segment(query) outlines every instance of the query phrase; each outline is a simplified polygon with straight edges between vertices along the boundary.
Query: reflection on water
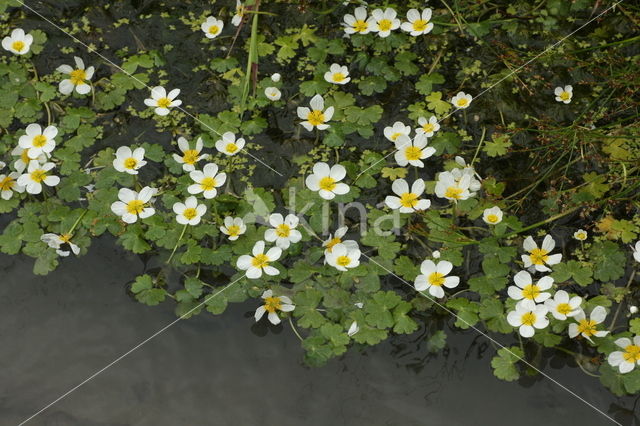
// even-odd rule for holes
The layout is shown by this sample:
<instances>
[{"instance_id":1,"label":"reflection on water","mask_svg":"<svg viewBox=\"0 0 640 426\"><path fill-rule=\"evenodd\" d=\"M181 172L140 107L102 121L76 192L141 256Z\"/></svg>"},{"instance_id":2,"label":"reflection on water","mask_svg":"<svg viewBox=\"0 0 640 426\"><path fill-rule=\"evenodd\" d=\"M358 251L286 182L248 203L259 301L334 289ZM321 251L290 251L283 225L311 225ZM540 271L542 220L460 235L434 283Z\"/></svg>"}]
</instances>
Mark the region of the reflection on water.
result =
<instances>
[{"instance_id":1,"label":"reflection on water","mask_svg":"<svg viewBox=\"0 0 640 426\"><path fill-rule=\"evenodd\" d=\"M527 379L518 383L503 383L492 376L489 364L493 349L473 332L450 333L446 350L432 355L422 335L403 336L364 351L354 350L323 368L311 369L301 365L302 350L290 329L253 322L254 302L232 306L220 317L204 314L175 325L33 420L33 425L328 425L476 425L480 424L557 425L606 425L612 423L546 379ZM145 268L139 259L116 248L112 240L96 241L87 257L67 260L59 270L44 279L31 274L31 260L0 256L0 336L0 381L3 385L0 400L1 423L15 425L176 318L170 305L148 308L129 299L125 285ZM613 397L596 380L583 375L577 368L568 368L561 359L552 359L545 371L626 425L639 423L633 414L635 399Z\"/></svg>"}]
</instances>

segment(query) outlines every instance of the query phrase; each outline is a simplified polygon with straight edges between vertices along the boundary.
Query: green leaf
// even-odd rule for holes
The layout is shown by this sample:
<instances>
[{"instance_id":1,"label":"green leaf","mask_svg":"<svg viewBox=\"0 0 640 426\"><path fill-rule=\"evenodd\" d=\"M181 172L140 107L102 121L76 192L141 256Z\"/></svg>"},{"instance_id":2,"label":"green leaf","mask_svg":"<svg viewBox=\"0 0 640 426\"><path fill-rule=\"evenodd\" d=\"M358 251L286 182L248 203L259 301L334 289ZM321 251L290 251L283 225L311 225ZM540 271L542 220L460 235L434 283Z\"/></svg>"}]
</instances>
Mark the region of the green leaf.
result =
<instances>
[{"instance_id":1,"label":"green leaf","mask_svg":"<svg viewBox=\"0 0 640 426\"><path fill-rule=\"evenodd\" d=\"M442 100L442 93L437 91L435 92L431 92L426 98L427 104L427 108L435 112L436 114L441 115L446 113L453 107L449 102Z\"/></svg>"},{"instance_id":2,"label":"green leaf","mask_svg":"<svg viewBox=\"0 0 640 426\"><path fill-rule=\"evenodd\" d=\"M523 357L523 351L518 347L511 347L509 348L503 348L499 349L496 356L492 359L491 364L495 376L500 379L507 381L516 381L520 376L516 363Z\"/></svg>"},{"instance_id":3,"label":"green leaf","mask_svg":"<svg viewBox=\"0 0 640 426\"><path fill-rule=\"evenodd\" d=\"M571 260L565 263L561 263L554 266L551 276L558 283L562 283L572 279L578 284L584 287L592 283L593 281L592 276L593 272L589 266L585 266L580 262L575 260Z\"/></svg>"},{"instance_id":4,"label":"green leaf","mask_svg":"<svg viewBox=\"0 0 640 426\"><path fill-rule=\"evenodd\" d=\"M393 330L395 333L404 334L410 334L418 329L418 324L412 319L407 315L413 308L411 304L405 301L401 301L393 310L393 315L395 323Z\"/></svg>"},{"instance_id":5,"label":"green leaf","mask_svg":"<svg viewBox=\"0 0 640 426\"><path fill-rule=\"evenodd\" d=\"M433 86L435 84L441 84L445 82L445 78L441 74L437 73L433 73L429 74L424 74L420 77L416 83L415 87L418 92L419 93L426 96L432 92Z\"/></svg>"},{"instance_id":6,"label":"green leaf","mask_svg":"<svg viewBox=\"0 0 640 426\"><path fill-rule=\"evenodd\" d=\"M447 307L456 311L456 320L455 325L460 328L465 329L475 325L479 319L478 314L479 308L478 304L465 298L459 297L458 298L450 299L446 304Z\"/></svg>"},{"instance_id":7,"label":"green leaf","mask_svg":"<svg viewBox=\"0 0 640 426\"><path fill-rule=\"evenodd\" d=\"M593 274L594 278L600 281L613 281L622 277L625 271L624 268L626 261L626 255L622 252L616 244L610 241L594 243L589 252L589 256L593 264Z\"/></svg>"}]
</instances>

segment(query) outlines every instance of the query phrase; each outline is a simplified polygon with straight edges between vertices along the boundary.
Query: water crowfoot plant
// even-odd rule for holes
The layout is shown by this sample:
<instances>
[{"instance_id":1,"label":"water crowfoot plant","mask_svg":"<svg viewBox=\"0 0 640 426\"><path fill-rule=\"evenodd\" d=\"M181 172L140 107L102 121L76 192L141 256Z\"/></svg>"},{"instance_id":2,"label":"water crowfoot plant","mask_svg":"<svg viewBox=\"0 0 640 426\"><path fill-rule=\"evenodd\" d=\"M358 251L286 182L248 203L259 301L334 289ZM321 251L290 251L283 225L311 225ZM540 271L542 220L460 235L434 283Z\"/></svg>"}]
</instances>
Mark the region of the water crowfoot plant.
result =
<instances>
[{"instance_id":1,"label":"water crowfoot plant","mask_svg":"<svg viewBox=\"0 0 640 426\"><path fill-rule=\"evenodd\" d=\"M497 349L490 364L499 378L512 381L542 368L550 357L568 358L618 395L640 393L638 304L640 158L637 83L637 9L607 10L597 1L549 2L535 5L520 0L504 5L462 0L454 10L445 5L371 3L366 6L337 3L326 10L317 2L307 2L304 14L292 3L247 1L165 3L108 26L92 20L95 5L68 6L87 20L62 23L72 36L89 43L90 52L46 26L25 18L25 8L1 6L3 52L0 58L0 179L0 252L34 257L34 273L45 274L89 250L94 239L108 235L126 250L149 258L147 270L129 285L132 298L147 305L174 304L177 316L221 314L229 304L249 301L257 322L267 313L268 325L293 329L308 365L320 366L354 348L363 349L399 335L421 336L434 351L446 347L446 333L437 327L477 331L506 346ZM167 30L176 37L167 44L147 35ZM133 4L108 6L114 17L119 7L137 8ZM136 28L132 39L122 28Z\"/></svg>"}]
</instances>

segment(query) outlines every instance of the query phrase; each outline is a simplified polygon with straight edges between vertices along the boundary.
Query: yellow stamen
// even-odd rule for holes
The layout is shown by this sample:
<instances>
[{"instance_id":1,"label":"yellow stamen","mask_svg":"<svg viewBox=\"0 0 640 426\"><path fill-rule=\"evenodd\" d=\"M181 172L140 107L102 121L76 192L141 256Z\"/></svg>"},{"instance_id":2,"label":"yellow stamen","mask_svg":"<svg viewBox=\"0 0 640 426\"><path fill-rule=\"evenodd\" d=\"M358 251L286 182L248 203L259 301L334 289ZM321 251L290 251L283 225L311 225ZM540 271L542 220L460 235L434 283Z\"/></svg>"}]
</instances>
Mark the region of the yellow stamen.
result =
<instances>
[{"instance_id":1,"label":"yellow stamen","mask_svg":"<svg viewBox=\"0 0 640 426\"><path fill-rule=\"evenodd\" d=\"M405 149L405 155L408 161L411 161L420 160L422 156L422 149L419 147L414 146L410 146Z\"/></svg>"},{"instance_id":2,"label":"yellow stamen","mask_svg":"<svg viewBox=\"0 0 640 426\"><path fill-rule=\"evenodd\" d=\"M565 91L563 91L559 96L561 100L565 101L570 99L571 98L571 94L569 92Z\"/></svg>"},{"instance_id":3,"label":"yellow stamen","mask_svg":"<svg viewBox=\"0 0 640 426\"><path fill-rule=\"evenodd\" d=\"M579 321L578 327L578 331L586 336L591 336L595 335L596 331L596 327L597 325L595 321L591 320L584 319Z\"/></svg>"},{"instance_id":4,"label":"yellow stamen","mask_svg":"<svg viewBox=\"0 0 640 426\"><path fill-rule=\"evenodd\" d=\"M428 21L420 19L413 21L413 30L416 31L423 31L427 28L428 22Z\"/></svg>"},{"instance_id":5,"label":"yellow stamen","mask_svg":"<svg viewBox=\"0 0 640 426\"><path fill-rule=\"evenodd\" d=\"M459 107L464 107L468 105L469 101L468 102L467 98L460 98L459 100L458 98L457 105Z\"/></svg>"},{"instance_id":6,"label":"yellow stamen","mask_svg":"<svg viewBox=\"0 0 640 426\"><path fill-rule=\"evenodd\" d=\"M144 202L136 199L131 201L127 203L126 209L128 213L135 215L137 215L143 212L144 208Z\"/></svg>"},{"instance_id":7,"label":"yellow stamen","mask_svg":"<svg viewBox=\"0 0 640 426\"><path fill-rule=\"evenodd\" d=\"M499 222L499 218L497 215L493 214L488 214L486 218L488 222L492 223L496 223Z\"/></svg>"},{"instance_id":8,"label":"yellow stamen","mask_svg":"<svg viewBox=\"0 0 640 426\"><path fill-rule=\"evenodd\" d=\"M199 152L195 150L189 150L183 151L183 159L184 163L192 165L196 163L199 159Z\"/></svg>"},{"instance_id":9,"label":"yellow stamen","mask_svg":"<svg viewBox=\"0 0 640 426\"><path fill-rule=\"evenodd\" d=\"M336 237L327 242L325 246L328 252L332 252L333 247L338 244L342 242L340 238Z\"/></svg>"},{"instance_id":10,"label":"yellow stamen","mask_svg":"<svg viewBox=\"0 0 640 426\"><path fill-rule=\"evenodd\" d=\"M70 243L70 242L72 235L70 234L63 234L59 235L59 240L63 243Z\"/></svg>"},{"instance_id":11,"label":"yellow stamen","mask_svg":"<svg viewBox=\"0 0 640 426\"><path fill-rule=\"evenodd\" d=\"M30 173L30 177L33 181L38 183L42 182L46 179L47 175L45 170L41 169L38 169Z\"/></svg>"},{"instance_id":12,"label":"yellow stamen","mask_svg":"<svg viewBox=\"0 0 640 426\"><path fill-rule=\"evenodd\" d=\"M319 110L314 110L308 113L307 120L312 126L317 126L325 123L325 118L323 112Z\"/></svg>"},{"instance_id":13,"label":"yellow stamen","mask_svg":"<svg viewBox=\"0 0 640 426\"><path fill-rule=\"evenodd\" d=\"M278 237L285 238L289 237L290 233L291 230L289 226L285 224L281 224L276 227L275 232Z\"/></svg>"},{"instance_id":14,"label":"yellow stamen","mask_svg":"<svg viewBox=\"0 0 640 426\"><path fill-rule=\"evenodd\" d=\"M348 266L351 262L351 260L348 256L344 255L343 256L339 256L336 260L336 264L339 266L344 267Z\"/></svg>"},{"instance_id":15,"label":"yellow stamen","mask_svg":"<svg viewBox=\"0 0 640 426\"><path fill-rule=\"evenodd\" d=\"M220 29L217 25L213 25L209 27L208 32L209 34L214 35L219 34L217 33L221 30Z\"/></svg>"},{"instance_id":16,"label":"yellow stamen","mask_svg":"<svg viewBox=\"0 0 640 426\"><path fill-rule=\"evenodd\" d=\"M170 105L172 101L168 98L164 97L157 100L157 106L161 108L169 108Z\"/></svg>"},{"instance_id":17,"label":"yellow stamen","mask_svg":"<svg viewBox=\"0 0 640 426\"><path fill-rule=\"evenodd\" d=\"M362 20L356 20L356 21L353 25L354 30L359 33L361 33L367 30L368 28L368 24L366 21Z\"/></svg>"},{"instance_id":18,"label":"yellow stamen","mask_svg":"<svg viewBox=\"0 0 640 426\"><path fill-rule=\"evenodd\" d=\"M12 43L12 47L15 51L20 52L25 48L26 44L22 41L15 41Z\"/></svg>"},{"instance_id":19,"label":"yellow stamen","mask_svg":"<svg viewBox=\"0 0 640 426\"><path fill-rule=\"evenodd\" d=\"M183 215L187 220L191 220L195 218L198 214L196 209L194 208L188 208L184 210Z\"/></svg>"},{"instance_id":20,"label":"yellow stamen","mask_svg":"<svg viewBox=\"0 0 640 426\"><path fill-rule=\"evenodd\" d=\"M15 179L9 176L5 176L1 181L0 179L0 191L7 191L12 190L12 189L15 185Z\"/></svg>"},{"instance_id":21,"label":"yellow stamen","mask_svg":"<svg viewBox=\"0 0 640 426\"><path fill-rule=\"evenodd\" d=\"M200 183L201 188L205 191L209 191L215 189L216 185L216 180L212 177L204 177Z\"/></svg>"},{"instance_id":22,"label":"yellow stamen","mask_svg":"<svg viewBox=\"0 0 640 426\"><path fill-rule=\"evenodd\" d=\"M258 268L263 268L268 266L269 264L269 259L267 255L261 253L261 254L256 255L252 260L252 266Z\"/></svg>"},{"instance_id":23,"label":"yellow stamen","mask_svg":"<svg viewBox=\"0 0 640 426\"><path fill-rule=\"evenodd\" d=\"M535 248L530 252L530 256L531 262L535 265L543 265L548 259L548 251L545 250L540 248Z\"/></svg>"},{"instance_id":24,"label":"yellow stamen","mask_svg":"<svg viewBox=\"0 0 640 426\"><path fill-rule=\"evenodd\" d=\"M337 185L336 180L328 176L323 178L319 181L319 185L320 189L328 191L333 191Z\"/></svg>"},{"instance_id":25,"label":"yellow stamen","mask_svg":"<svg viewBox=\"0 0 640 426\"><path fill-rule=\"evenodd\" d=\"M70 74L70 80L74 85L78 85L83 84L86 79L86 71L82 69L75 69L77 70L73 70Z\"/></svg>"},{"instance_id":26,"label":"yellow stamen","mask_svg":"<svg viewBox=\"0 0 640 426\"><path fill-rule=\"evenodd\" d=\"M339 72L333 75L333 81L336 82L340 82L344 80L346 78L344 74Z\"/></svg>"},{"instance_id":27,"label":"yellow stamen","mask_svg":"<svg viewBox=\"0 0 640 426\"><path fill-rule=\"evenodd\" d=\"M418 202L418 195L414 193L408 192L404 193L400 196L400 203L403 207L410 208L414 208L415 206Z\"/></svg>"},{"instance_id":28,"label":"yellow stamen","mask_svg":"<svg viewBox=\"0 0 640 426\"><path fill-rule=\"evenodd\" d=\"M445 275L437 272L433 272L428 276L428 280L429 282L432 286L441 287L445 282Z\"/></svg>"},{"instance_id":29,"label":"yellow stamen","mask_svg":"<svg viewBox=\"0 0 640 426\"><path fill-rule=\"evenodd\" d=\"M640 346L631 344L633 345L628 345L623 353L623 357L625 361L633 363L635 363L640 360Z\"/></svg>"},{"instance_id":30,"label":"yellow stamen","mask_svg":"<svg viewBox=\"0 0 640 426\"><path fill-rule=\"evenodd\" d=\"M240 226L236 225L233 225L229 227L228 226L227 231L229 236L231 237L238 236L240 232Z\"/></svg>"},{"instance_id":31,"label":"yellow stamen","mask_svg":"<svg viewBox=\"0 0 640 426\"><path fill-rule=\"evenodd\" d=\"M38 135L34 137L33 136L32 143L34 147L42 148L46 143L47 142L47 138L43 135Z\"/></svg>"},{"instance_id":32,"label":"yellow stamen","mask_svg":"<svg viewBox=\"0 0 640 426\"><path fill-rule=\"evenodd\" d=\"M230 153L234 153L238 150L238 146L234 143L228 143L225 148L226 151Z\"/></svg>"},{"instance_id":33,"label":"yellow stamen","mask_svg":"<svg viewBox=\"0 0 640 426\"><path fill-rule=\"evenodd\" d=\"M383 19L378 22L378 27L380 31L388 31L391 29L392 25L392 21L387 19Z\"/></svg>"},{"instance_id":34,"label":"yellow stamen","mask_svg":"<svg viewBox=\"0 0 640 426\"><path fill-rule=\"evenodd\" d=\"M535 324L536 320L536 315L532 312L528 312L524 314L523 314L521 318L521 321L523 325L533 326Z\"/></svg>"},{"instance_id":35,"label":"yellow stamen","mask_svg":"<svg viewBox=\"0 0 640 426\"><path fill-rule=\"evenodd\" d=\"M568 315L572 310L571 306L567 303L561 303L557 305L556 310L559 313L563 315Z\"/></svg>"},{"instance_id":36,"label":"yellow stamen","mask_svg":"<svg viewBox=\"0 0 640 426\"><path fill-rule=\"evenodd\" d=\"M127 169L134 170L136 167L138 163L138 160L132 157L128 157L130 158L125 159L124 163L123 163L125 168Z\"/></svg>"},{"instance_id":37,"label":"yellow stamen","mask_svg":"<svg viewBox=\"0 0 640 426\"><path fill-rule=\"evenodd\" d=\"M278 310L281 310L281 299L278 297L268 297L263 300L265 300L265 304L264 306L266 311L270 313L274 313Z\"/></svg>"},{"instance_id":38,"label":"yellow stamen","mask_svg":"<svg viewBox=\"0 0 640 426\"><path fill-rule=\"evenodd\" d=\"M462 193L465 191L461 188L452 186L446 189L445 194L444 194L446 198L458 200L462 198Z\"/></svg>"},{"instance_id":39,"label":"yellow stamen","mask_svg":"<svg viewBox=\"0 0 640 426\"><path fill-rule=\"evenodd\" d=\"M535 298L539 296L541 292L538 286L534 284L530 284L525 286L522 290L522 294L525 299L535 300Z\"/></svg>"}]
</instances>

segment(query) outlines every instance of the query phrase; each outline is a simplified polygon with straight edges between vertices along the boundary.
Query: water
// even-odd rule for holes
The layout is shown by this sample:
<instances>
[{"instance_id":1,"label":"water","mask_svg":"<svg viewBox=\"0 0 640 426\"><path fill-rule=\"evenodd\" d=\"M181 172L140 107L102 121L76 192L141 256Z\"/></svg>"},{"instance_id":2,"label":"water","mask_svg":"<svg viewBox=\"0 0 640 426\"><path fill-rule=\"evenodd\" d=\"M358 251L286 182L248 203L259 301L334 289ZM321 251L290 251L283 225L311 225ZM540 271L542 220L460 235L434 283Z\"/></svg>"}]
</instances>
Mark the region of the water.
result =
<instances>
[{"instance_id":1,"label":"water","mask_svg":"<svg viewBox=\"0 0 640 426\"><path fill-rule=\"evenodd\" d=\"M254 324L252 316L256 303L233 305L221 316L206 314L180 322L117 363L28 423L35 425L257 425L475 425L479 424L558 425L607 425L611 422L547 379L527 379L518 383L505 383L493 377L489 364L493 351L474 332L450 333L446 351L432 356L416 336L396 338L363 352L355 350L321 368L311 369L301 363L302 351L290 328ZM31 275L31 260L21 257L0 256L1 283L0 288L0 381L3 385L0 398L0 424L16 425L175 319L171 304L148 308L134 301L126 294L126 284L145 269L141 259L116 247L111 239L96 240L87 256L65 260L59 270L44 278ZM613 397L599 382L555 359L546 372L625 425L638 424L638 411L633 412L636 399Z\"/></svg>"}]
</instances>

